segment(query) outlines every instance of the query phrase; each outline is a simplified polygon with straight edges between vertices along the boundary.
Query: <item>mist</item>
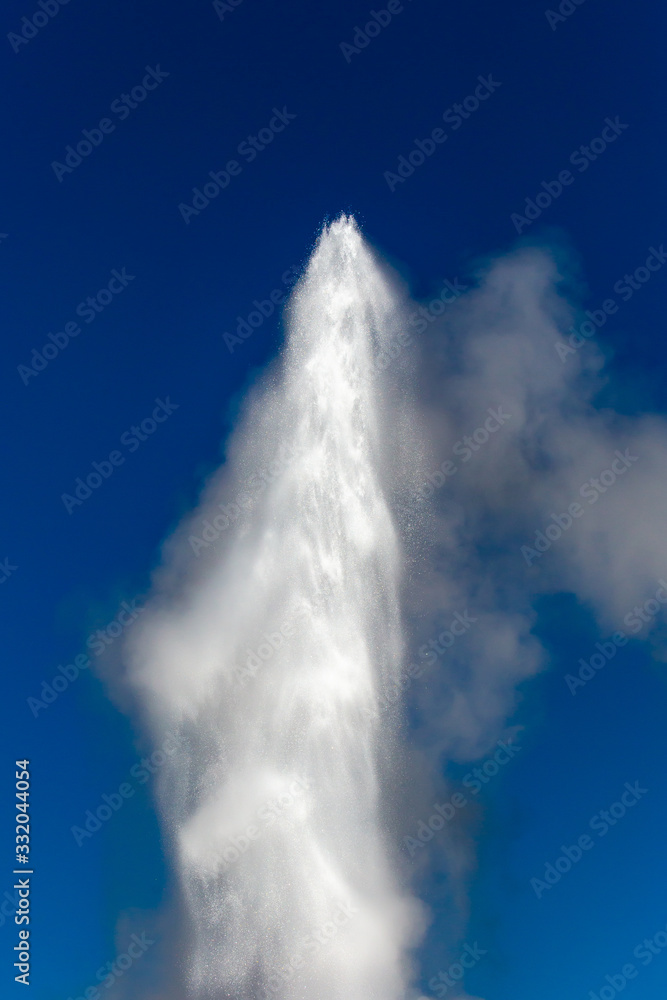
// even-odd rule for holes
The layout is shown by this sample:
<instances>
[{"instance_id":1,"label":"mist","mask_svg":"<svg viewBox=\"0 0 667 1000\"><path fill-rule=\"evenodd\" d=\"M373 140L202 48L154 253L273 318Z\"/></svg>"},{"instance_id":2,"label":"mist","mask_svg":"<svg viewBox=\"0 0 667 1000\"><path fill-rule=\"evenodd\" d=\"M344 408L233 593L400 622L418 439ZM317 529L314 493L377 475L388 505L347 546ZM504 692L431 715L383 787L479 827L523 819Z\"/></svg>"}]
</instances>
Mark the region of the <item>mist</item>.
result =
<instances>
[{"instance_id":1,"label":"mist","mask_svg":"<svg viewBox=\"0 0 667 1000\"><path fill-rule=\"evenodd\" d=\"M418 897L424 865L446 870L452 956L464 933L476 845L470 820L452 826L417 867L406 864L400 841L437 791L448 788L447 764L478 761L500 740L517 738L511 721L521 684L549 665L535 633L537 597L570 592L608 629L654 593L667 568L659 526L667 482L665 421L653 415L622 415L598 404L606 382L603 353L591 338L576 354L561 351L576 315L565 262L548 249L524 248L483 263L469 280L469 289L423 327L403 281L365 240L353 218L343 216L325 227L285 310L285 348L248 395L226 449L225 463L204 487L199 504L165 543L145 612L126 641L122 681L145 739L157 746L170 734L179 748L158 776L157 800L176 884L175 996L337 1000L414 1000L419 996L417 955L431 916Z\"/></svg>"}]
</instances>

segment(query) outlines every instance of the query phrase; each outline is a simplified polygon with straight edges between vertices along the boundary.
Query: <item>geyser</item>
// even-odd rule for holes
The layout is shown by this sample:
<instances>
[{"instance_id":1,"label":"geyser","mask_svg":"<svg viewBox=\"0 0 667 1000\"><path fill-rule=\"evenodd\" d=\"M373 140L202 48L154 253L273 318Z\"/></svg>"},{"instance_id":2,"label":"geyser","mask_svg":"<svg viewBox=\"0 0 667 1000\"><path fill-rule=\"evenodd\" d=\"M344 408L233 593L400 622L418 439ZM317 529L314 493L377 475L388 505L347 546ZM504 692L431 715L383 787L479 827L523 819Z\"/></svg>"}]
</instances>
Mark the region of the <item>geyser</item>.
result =
<instances>
[{"instance_id":1,"label":"geyser","mask_svg":"<svg viewBox=\"0 0 667 1000\"><path fill-rule=\"evenodd\" d=\"M174 733L179 749L164 769L158 794L191 930L187 980L192 996L335 1000L404 1000L410 989L409 950L421 932L421 908L399 887L382 820L384 782L390 765L400 751L395 717L378 706L384 692L398 681L404 651L399 606L403 554L394 508L396 493L415 459L407 404L387 416L389 389L376 359L401 327L401 304L391 282L362 239L353 220L344 217L324 229L288 309L285 355L252 397L229 446L226 468L208 487L199 509L170 543L142 624L129 649L130 676L156 741ZM187 540L218 505L238 501L241 513L209 548L195 556Z\"/></svg>"}]
</instances>

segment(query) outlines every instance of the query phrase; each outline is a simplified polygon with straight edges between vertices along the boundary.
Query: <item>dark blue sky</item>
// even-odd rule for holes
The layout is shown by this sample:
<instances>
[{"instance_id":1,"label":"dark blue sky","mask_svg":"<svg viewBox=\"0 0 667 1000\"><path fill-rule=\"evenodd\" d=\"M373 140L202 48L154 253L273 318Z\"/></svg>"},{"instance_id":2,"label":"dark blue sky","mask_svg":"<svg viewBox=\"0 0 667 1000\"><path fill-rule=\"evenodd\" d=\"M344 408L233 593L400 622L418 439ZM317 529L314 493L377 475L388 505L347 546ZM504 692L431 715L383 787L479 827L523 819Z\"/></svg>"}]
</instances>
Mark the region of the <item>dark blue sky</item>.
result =
<instances>
[{"instance_id":1,"label":"dark blue sky","mask_svg":"<svg viewBox=\"0 0 667 1000\"><path fill-rule=\"evenodd\" d=\"M161 542L196 498L203 479L217 465L242 392L277 351L281 335L277 309L257 324L256 303L278 302L307 256L322 222L342 211L355 212L365 233L403 274L416 297L430 298L446 279L464 278L477 259L529 240L565 246L578 268L582 308L595 309L667 239L663 173L665 13L657 3L587 0L551 26L543 4L406 0L362 48L350 49L374 6L348 0L330 6L245 0L234 5L120 0L87 5L75 0L42 16L37 1L11 0L3 8L3 197L0 230L4 363L0 373L7 425L1 444L6 486L2 496L2 557L14 568L2 586L5 720L1 735L5 801L13 794L13 760L30 757L33 775L33 997L78 997L115 953L114 928L120 910L157 907L167 884L147 785L128 775L138 759L132 729L88 670L35 718L26 701L85 648L90 633L115 621L121 603L144 591ZM624 648L593 684L572 697L561 677L598 639L589 620L556 602L541 609L555 665L527 691L521 721L527 725L524 752L484 794L490 836L473 889L475 915L467 937L490 949L467 986L482 997L586 996L631 959L634 945L667 925L667 911L655 892L666 867L662 846L665 681L639 646ZM664 271L655 273L605 325L599 339L610 350L608 399L620 410L665 410ZM638 778L652 790L623 825L538 902L527 881ZM77 847L69 828L128 779L135 793L97 835ZM667 955L653 962L627 990L650 1000L665 995ZM98 489L68 510L61 497L114 452ZM519 236L511 218L546 188L558 194ZM12 816L3 805L1 894L11 886ZM3 984L16 993L9 967L15 932L8 919L0 928ZM424 954L424 989L439 967L437 922ZM184 210L217 172L224 189ZM257 326L245 341L232 343L240 319ZM571 179L559 193L552 183L568 168Z\"/></svg>"}]
</instances>

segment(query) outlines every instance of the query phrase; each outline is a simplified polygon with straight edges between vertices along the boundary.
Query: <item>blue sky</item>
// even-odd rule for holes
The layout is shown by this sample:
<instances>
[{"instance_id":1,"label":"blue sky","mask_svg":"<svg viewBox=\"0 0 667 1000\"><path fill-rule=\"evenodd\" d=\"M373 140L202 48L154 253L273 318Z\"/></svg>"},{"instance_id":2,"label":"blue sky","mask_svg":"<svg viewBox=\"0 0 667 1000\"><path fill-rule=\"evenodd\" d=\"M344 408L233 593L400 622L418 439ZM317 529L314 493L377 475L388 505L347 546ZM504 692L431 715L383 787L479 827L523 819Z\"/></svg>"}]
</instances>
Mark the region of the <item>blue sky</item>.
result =
<instances>
[{"instance_id":1,"label":"blue sky","mask_svg":"<svg viewBox=\"0 0 667 1000\"><path fill-rule=\"evenodd\" d=\"M219 464L244 391L276 353L282 340L278 305L239 343L223 337L288 291L324 220L349 210L419 298L429 300L447 279L464 281L479 260L526 242L547 243L568 256L581 308L597 311L609 297L624 303L599 333L610 381L600 402L626 413L665 411L665 349L661 326L667 268L626 294L619 287L667 237L661 158L664 13L656 2L636 10L624 0L586 0L556 22L535 2L447 4L406 0L364 47L353 50L356 29L372 20L369 5L348 0L329 6L244 0L235 5L103 2L90 7L71 0L37 29L24 28L39 4L9 0L3 11L4 175L0 244L7 432L2 436L4 560L12 569L2 586L5 705L2 892L11 890L13 760L31 758L34 868L31 927L35 950L32 985L34 999L78 997L116 952L118 914L157 908L169 885L149 785L132 772L141 756L131 723L110 701L89 668L35 716L27 701L83 650L95 629L113 627L121 606L145 592L161 543L195 501L204 479ZM466 940L489 951L465 980L469 992L482 998L587 997L630 961L634 947L667 925L659 890L664 874L665 675L638 640L621 649L593 681L571 695L563 676L602 639L588 610L558 594L540 604L537 630L552 654L548 671L525 684L516 718L522 751L480 795L484 811ZM636 780L650 790L632 811L539 900L529 882ZM100 831L77 846L70 828L126 781L133 791ZM650 1000L665 994L667 954L655 958L626 989ZM441 968L436 884L432 886L437 914L422 954L423 987ZM16 929L5 919L0 932L7 996L22 990L9 973ZM101 485L68 510L62 499L97 462ZM545 182L556 194L530 225L514 224ZM186 210L214 173L225 188ZM86 156L66 152L83 140Z\"/></svg>"}]
</instances>

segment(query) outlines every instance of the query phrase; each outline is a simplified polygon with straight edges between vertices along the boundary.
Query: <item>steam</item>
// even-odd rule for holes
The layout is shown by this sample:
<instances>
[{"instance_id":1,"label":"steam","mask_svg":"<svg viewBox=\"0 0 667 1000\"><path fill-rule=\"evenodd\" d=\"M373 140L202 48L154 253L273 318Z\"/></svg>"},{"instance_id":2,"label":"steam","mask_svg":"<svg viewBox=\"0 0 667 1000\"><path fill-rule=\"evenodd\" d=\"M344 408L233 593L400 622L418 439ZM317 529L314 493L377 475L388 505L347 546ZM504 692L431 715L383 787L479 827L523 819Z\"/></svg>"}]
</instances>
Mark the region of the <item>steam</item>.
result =
<instances>
[{"instance_id":1,"label":"steam","mask_svg":"<svg viewBox=\"0 0 667 1000\"><path fill-rule=\"evenodd\" d=\"M258 391L235 437L225 478L212 484L202 507L186 532L192 541L206 521L220 538L207 550L174 544L175 562L167 562L140 637L132 652L132 678L159 731L178 732L180 744L172 774L162 787L162 809L171 833L192 933L188 982L194 996L317 997L323 1000L395 1000L405 997L409 974L406 956L422 925L419 907L398 887L381 822L383 781L396 752L396 719L376 711L381 692L399 677L404 648L399 607L402 547L391 505L412 464L399 439L411 435L407 422L399 434L386 412L389 400L375 361L400 321L400 304L353 222L342 218L323 233L292 303L284 361ZM215 499L236 496L233 529L221 530L227 515L214 514ZM182 585L183 550L190 565Z\"/></svg>"},{"instance_id":2,"label":"steam","mask_svg":"<svg viewBox=\"0 0 667 1000\"><path fill-rule=\"evenodd\" d=\"M163 770L158 796L182 899L186 991L194 998L360 1000L406 1000L415 996L411 955L426 931L428 916L409 891L396 845L432 801L450 761L475 761L508 735L517 686L546 665L544 651L533 634L536 596L568 590L585 603L604 629L619 628L625 614L652 595L667 572L667 543L662 514L667 487L667 427L655 416L623 416L597 403L605 386L602 353L591 340L575 357L556 350L574 319L562 263L544 250L524 249L479 267L474 288L422 331L399 284L364 242L353 220L344 217L325 228L287 310L285 351L251 395L229 443L225 467L209 483L198 508L166 544L151 599L125 650L128 680L155 745L173 733L179 749ZM466 882L473 864L473 842L445 831L424 854L425 864L447 871L452 933L442 950L453 957L466 920ZM457 642L436 645L453 620L471 623ZM408 706L413 724L409 739L403 721ZM620 470L616 454L631 455Z\"/></svg>"},{"instance_id":3,"label":"steam","mask_svg":"<svg viewBox=\"0 0 667 1000\"><path fill-rule=\"evenodd\" d=\"M420 706L421 742L438 761L477 759L490 749L516 703L516 686L546 665L545 653L532 632L537 618L533 609L537 596L566 592L574 594L607 632L624 627L623 618L635 606L653 597L667 560L663 496L667 487L667 424L662 417L644 414L624 415L599 401L613 396L601 348L591 339L576 357L558 354L576 314L566 295L572 281L564 263L543 250L523 249L479 268L476 286L425 334L420 394L430 470L438 470L444 459L455 458L458 468L430 497L435 509L430 540L434 573L427 573L411 596L425 614L421 642L437 634L442 626L438 608L467 608L478 618L464 646L456 644L414 695ZM483 425L490 407L510 416L466 461L451 451L457 442ZM647 634L661 657L659 630ZM572 504L580 505L575 516L567 514Z\"/></svg>"}]
</instances>

